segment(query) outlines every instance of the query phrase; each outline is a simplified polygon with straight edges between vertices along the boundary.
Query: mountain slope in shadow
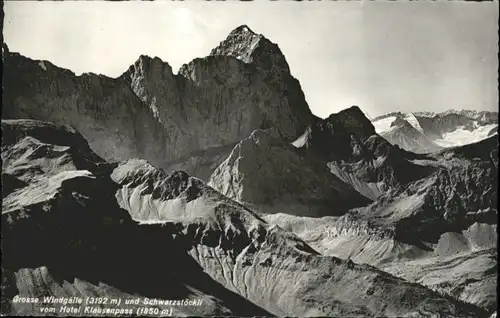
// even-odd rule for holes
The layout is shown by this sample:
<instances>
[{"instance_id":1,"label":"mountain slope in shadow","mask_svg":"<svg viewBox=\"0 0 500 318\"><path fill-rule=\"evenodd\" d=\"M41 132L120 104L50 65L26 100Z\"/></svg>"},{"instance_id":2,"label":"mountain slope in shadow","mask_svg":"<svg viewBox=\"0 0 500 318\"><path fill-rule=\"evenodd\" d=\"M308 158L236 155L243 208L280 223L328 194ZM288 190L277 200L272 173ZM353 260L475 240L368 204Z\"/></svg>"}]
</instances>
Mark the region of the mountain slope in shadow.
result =
<instances>
[{"instance_id":1,"label":"mountain slope in shadow","mask_svg":"<svg viewBox=\"0 0 500 318\"><path fill-rule=\"evenodd\" d=\"M122 163L106 163L91 153L86 145L79 151L73 150L69 139L50 144L41 141L25 127L44 126L39 121L2 121L4 131L19 132L7 137L11 142L2 145L2 158L9 158L3 168L28 185L16 189L5 197L2 213L2 245L4 260L1 264L7 273L3 278L2 288L13 296L17 293L26 297L41 297L48 294L84 297L88 295L123 297L146 297L168 299L201 298L207 306L175 308L177 315L235 315L244 316L291 315L295 316L340 315L370 315L401 316L413 314L438 313L453 317L482 316L484 312L476 307L456 302L417 284L411 284L366 265L360 265L321 255L293 234L275 226L271 226L252 211L224 196L198 179L179 171L168 175L143 161L133 160ZM33 151L46 172L34 175L30 169L19 168L23 159L28 166L33 158ZM10 303L9 313L36 313L37 309L27 305ZM81 160L80 155L90 159L84 171L61 163ZM69 129L55 126L53 135L65 140ZM68 154L57 147L63 147L73 155L63 159ZM41 146L45 147L43 152L35 152ZM156 212L147 214L148 208Z\"/></svg>"}]
</instances>

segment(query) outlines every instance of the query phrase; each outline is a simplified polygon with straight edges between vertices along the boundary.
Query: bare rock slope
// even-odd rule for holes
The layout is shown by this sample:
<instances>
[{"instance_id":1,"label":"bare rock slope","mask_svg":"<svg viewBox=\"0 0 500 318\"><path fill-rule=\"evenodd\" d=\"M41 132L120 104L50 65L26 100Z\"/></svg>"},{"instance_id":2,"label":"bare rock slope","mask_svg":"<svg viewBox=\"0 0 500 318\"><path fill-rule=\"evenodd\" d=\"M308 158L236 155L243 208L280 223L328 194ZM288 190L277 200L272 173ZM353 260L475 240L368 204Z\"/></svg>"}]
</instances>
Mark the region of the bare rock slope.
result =
<instances>
[{"instance_id":1,"label":"bare rock slope","mask_svg":"<svg viewBox=\"0 0 500 318\"><path fill-rule=\"evenodd\" d=\"M89 295L175 299L203 299L204 306L176 307L176 315L235 315L346 316L353 315L376 316L423 316L433 313L454 317L481 316L485 314L481 309L451 300L417 284L412 284L366 265L360 265L321 255L292 233L270 225L252 211L224 196L201 181L182 172L175 172L169 175L140 160L111 164L104 162L90 151L87 145L73 145L71 138L77 141L83 139L70 129L32 121L2 121L3 131L10 132L2 146L3 170L26 184L5 196L2 214L2 242L4 274L2 288L9 296L40 297L46 295L83 297ZM37 314L41 309L35 304L7 303L1 308L12 314ZM52 151L34 152L45 173L37 174L19 164L23 161L29 167L34 150L44 146ZM50 135L59 137L51 143L37 138L35 126L54 131ZM67 163L81 160L86 162L85 170ZM55 151L64 146L69 153Z\"/></svg>"},{"instance_id":2,"label":"bare rock slope","mask_svg":"<svg viewBox=\"0 0 500 318\"><path fill-rule=\"evenodd\" d=\"M280 215L264 216L267 221L294 232L321 253L372 265L403 278L423 284L436 290L482 306L491 312L496 310L496 264L497 221L498 141L495 136L477 143L445 150L435 154L412 160L413 164L432 168L432 173L410 183L392 189L367 206L352 210L339 217L309 218Z\"/></svg>"},{"instance_id":3,"label":"bare rock slope","mask_svg":"<svg viewBox=\"0 0 500 318\"><path fill-rule=\"evenodd\" d=\"M265 213L284 213L313 216L338 215L345 213L348 209L366 205L371 201L361 195L353 188L328 171L327 166L321 161L312 156L304 155L292 145L283 141L275 129L265 130L256 130L247 138L238 143L226 160L212 174L209 184L225 195L237 201L251 205L256 209Z\"/></svg>"},{"instance_id":4,"label":"bare rock slope","mask_svg":"<svg viewBox=\"0 0 500 318\"><path fill-rule=\"evenodd\" d=\"M394 189L419 179L431 173L432 168L415 164L411 161L420 156L392 145L375 132L375 128L359 107L353 106L335 114L330 115L327 119L317 119L293 144L304 152L313 154L324 161L333 173L368 198L375 199L388 190Z\"/></svg>"},{"instance_id":5,"label":"bare rock slope","mask_svg":"<svg viewBox=\"0 0 500 318\"><path fill-rule=\"evenodd\" d=\"M3 173L24 181L24 185L4 195L2 214L2 267L6 272L2 286L6 299L10 299L2 308L2 314L25 315L65 315L59 311L61 304L42 304L43 297L98 297L132 299L143 297L167 300L181 299L202 300L204 306L175 307L174 315L269 315L266 311L225 288L208 276L173 237L174 228L167 225L141 225L133 221L127 211L120 208L114 193L120 187L109 177L116 164L108 164L91 152L81 135L68 128L36 121L17 120L13 121L1 121L5 139L2 145ZM121 315L134 316L137 308L144 305L140 304L116 307L103 304L91 306L100 308L99 316L110 315L109 309L118 310ZM41 299L38 303L11 302L15 295ZM87 314L85 305L81 305L80 314ZM54 312L50 311L44 312L42 308L56 308Z\"/></svg>"}]
</instances>

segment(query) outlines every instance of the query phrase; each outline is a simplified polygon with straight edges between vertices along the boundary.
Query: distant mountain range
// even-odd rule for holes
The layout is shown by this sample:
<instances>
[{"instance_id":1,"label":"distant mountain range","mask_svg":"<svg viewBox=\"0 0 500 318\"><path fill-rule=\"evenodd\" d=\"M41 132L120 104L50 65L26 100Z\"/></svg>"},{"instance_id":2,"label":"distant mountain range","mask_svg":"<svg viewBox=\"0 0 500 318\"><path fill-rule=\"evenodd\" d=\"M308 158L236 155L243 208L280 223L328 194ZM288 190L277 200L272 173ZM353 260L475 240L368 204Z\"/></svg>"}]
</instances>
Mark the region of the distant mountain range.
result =
<instances>
[{"instance_id":1,"label":"distant mountain range","mask_svg":"<svg viewBox=\"0 0 500 318\"><path fill-rule=\"evenodd\" d=\"M498 127L498 112L467 110L449 110L441 113L427 112L403 113L399 112L389 113L372 119L372 122L378 134L379 134L393 144L397 145L406 150L418 153L426 153L433 152L450 147L459 146L480 141L497 133Z\"/></svg>"}]
</instances>

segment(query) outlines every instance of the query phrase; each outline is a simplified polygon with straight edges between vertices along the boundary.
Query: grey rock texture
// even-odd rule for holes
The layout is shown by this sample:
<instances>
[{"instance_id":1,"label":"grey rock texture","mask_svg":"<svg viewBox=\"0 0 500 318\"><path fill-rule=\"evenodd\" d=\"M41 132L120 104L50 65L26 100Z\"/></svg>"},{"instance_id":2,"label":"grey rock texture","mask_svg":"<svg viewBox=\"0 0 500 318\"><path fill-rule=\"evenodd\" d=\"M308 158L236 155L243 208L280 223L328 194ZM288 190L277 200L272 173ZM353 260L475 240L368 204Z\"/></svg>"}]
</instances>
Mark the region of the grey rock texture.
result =
<instances>
[{"instance_id":1,"label":"grey rock texture","mask_svg":"<svg viewBox=\"0 0 500 318\"><path fill-rule=\"evenodd\" d=\"M465 128L470 130L473 129L474 118L471 118L459 113L446 113L437 115L431 118L425 117L417 117L417 118L425 133L430 136L441 136L445 133L455 130L457 126L464 126Z\"/></svg>"},{"instance_id":2,"label":"grey rock texture","mask_svg":"<svg viewBox=\"0 0 500 318\"><path fill-rule=\"evenodd\" d=\"M4 276L7 284L2 286L10 299L16 295L23 297L119 297L123 299L142 297L170 300L175 299L203 299L203 307L176 307L174 314L183 316L214 315L268 315L269 313L223 287L207 275L186 252L181 244L174 240L175 227L166 225L140 225L132 220L128 212L119 207L115 194L119 187L109 176L117 164L108 164L91 152L81 136L68 128L29 120L1 121L5 138L13 142L2 144L3 170L13 173L20 179L26 181L26 185L8 194L4 199L2 210L2 266L10 275ZM40 311L43 304L11 303L2 304L2 314L23 315L45 315ZM38 154L36 162L30 157L41 145L55 149L64 145L67 152L46 151ZM71 158L74 162L88 162L85 167L68 164L68 153L73 154ZM43 173L34 175L31 170L37 170L41 166L46 169ZM121 307L135 309L143 305L139 304ZM22 162L33 169L20 168Z\"/></svg>"},{"instance_id":3,"label":"grey rock texture","mask_svg":"<svg viewBox=\"0 0 500 318\"><path fill-rule=\"evenodd\" d=\"M59 68L46 61L34 61L15 53L9 53L4 56L4 67L3 82L4 88L2 117L8 119L27 118L48 121L58 124L65 124L75 127L88 139L92 148L103 157L109 159L121 159L138 156L148 152L153 159L158 159L165 155L164 147L149 142L153 140L162 140L164 136L161 127L147 108L123 80L110 78L94 74L85 74L78 76L67 70Z\"/></svg>"},{"instance_id":4,"label":"grey rock texture","mask_svg":"<svg viewBox=\"0 0 500 318\"><path fill-rule=\"evenodd\" d=\"M44 177L33 178L28 185L7 195L2 213L2 248L5 259L1 264L5 270L3 290L26 297L94 295L120 297L140 296L165 299L202 298L205 303L200 307L178 307L175 315L221 315L254 316L282 315L297 316L423 316L437 313L451 317L485 316L485 312L477 307L452 300L417 284L412 284L367 265L359 265L333 257L322 256L294 234L269 224L250 210L221 194L198 179L181 172L167 174L142 160L132 160L115 164L104 163L84 146L85 157L94 158L93 167L83 170L59 165L61 155L48 155L46 160L51 163ZM2 157L22 157L34 147L22 143L25 138L39 139L28 131L20 139L8 137L16 142L2 146ZM38 305L5 303L1 305L9 313L24 314L39 310ZM21 131L27 126L37 126L37 121L10 121L11 131ZM55 126L53 135L58 136L69 130ZM31 177L27 172L16 175L22 180ZM74 148L70 141L65 141L67 147ZM3 168L12 170L9 163Z\"/></svg>"},{"instance_id":5,"label":"grey rock texture","mask_svg":"<svg viewBox=\"0 0 500 318\"><path fill-rule=\"evenodd\" d=\"M203 150L192 152L188 155L175 160L168 163L165 169L167 171L182 170L205 181L209 180L210 177L214 170L227 158L235 144L229 144L229 145L218 147L214 147Z\"/></svg>"},{"instance_id":6,"label":"grey rock texture","mask_svg":"<svg viewBox=\"0 0 500 318\"><path fill-rule=\"evenodd\" d=\"M460 129L467 132L495 125L495 117L489 113L449 112L442 114L388 114L397 117L393 142L378 134L374 125L356 105L322 120L311 114L299 85L277 45L244 25L233 30L207 57L191 61L174 74L170 66L159 59L142 56L117 79L94 74L77 75L44 61L32 61L3 47L4 77L2 161L2 251L7 262L3 262L2 291L9 296L2 300L2 311L16 314L39 313L40 307L9 302L14 295L146 297L163 299L202 298L205 304L199 308L178 308L174 316L359 316L424 317L438 314L448 317L487 317L496 309L495 248L497 223L498 140L496 135L467 145L418 154L404 149L429 145Z\"/></svg>"},{"instance_id":7,"label":"grey rock texture","mask_svg":"<svg viewBox=\"0 0 500 318\"><path fill-rule=\"evenodd\" d=\"M496 289L497 283L497 256L496 249L497 235L497 224L475 223L463 231L443 233L437 243L419 247L400 240L396 237L394 231L378 226L371 220L361 219L349 214L339 217L307 218L283 214L264 216L265 220L295 233L323 255L329 255L345 259L350 259L355 262L373 265L382 270L409 281L424 285L442 294L450 295L462 301L478 305L490 312L496 311L497 305Z\"/></svg>"},{"instance_id":8,"label":"grey rock texture","mask_svg":"<svg viewBox=\"0 0 500 318\"><path fill-rule=\"evenodd\" d=\"M496 290L498 281L497 276L497 253L496 248L491 248L458 253L454 256L442 257L433 257L431 256L407 262L403 264L397 263L388 264L380 269L409 281L413 281L426 286L441 293L451 295L465 302L476 304L484 308L489 312L496 312L497 306Z\"/></svg>"},{"instance_id":9,"label":"grey rock texture","mask_svg":"<svg viewBox=\"0 0 500 318\"><path fill-rule=\"evenodd\" d=\"M481 142L446 150L424 159L414 160L415 164L435 168L434 172L426 177L413 182L381 197L373 204L360 210L365 215L372 219L376 219L379 224L387 224L396 225L396 231L401 239L416 237L434 243L442 233L457 230L463 230L475 222L495 223L497 212L496 204L497 198L498 159L497 155L498 141L494 136Z\"/></svg>"},{"instance_id":10,"label":"grey rock texture","mask_svg":"<svg viewBox=\"0 0 500 318\"><path fill-rule=\"evenodd\" d=\"M284 215L263 217L270 223L276 224L295 233L322 254L351 259L356 262L371 264L400 277L426 285L442 293L454 295L464 301L474 303L484 307L490 312L497 309L496 296L496 252L491 250L496 246L498 179L498 141L495 136L477 143L449 149L411 161L416 164L433 168L432 173L410 183L396 187L382 195L371 205L350 211L341 217L316 219Z\"/></svg>"},{"instance_id":11,"label":"grey rock texture","mask_svg":"<svg viewBox=\"0 0 500 318\"><path fill-rule=\"evenodd\" d=\"M196 59L180 68L179 74L173 74L170 66L159 59L142 56L122 75L116 79L94 74L85 74L78 76L69 71L57 67L46 61L35 61L14 53L4 51L4 108L3 119L30 118L70 125L81 131L94 150L105 159L120 160L137 157L144 158L165 169L173 165L168 162L186 158L188 171L198 173L192 162L200 151L210 151L234 144L247 136L255 129L274 127L280 130L288 140L295 139L313 118L297 80L290 75L288 64L278 47L261 35L257 35L248 29L236 28L208 57ZM244 52L246 58L238 58L241 48L246 47L249 41L254 44ZM220 163L216 156L207 165ZM206 177L208 173L201 169L200 174Z\"/></svg>"},{"instance_id":12,"label":"grey rock texture","mask_svg":"<svg viewBox=\"0 0 500 318\"><path fill-rule=\"evenodd\" d=\"M366 294L380 298L384 304L389 298L398 297L400 304L407 304L403 281L394 281L394 277L375 274L372 268L321 256L298 238L278 227L270 226L253 212L228 199L201 182L182 173L174 173L164 179L160 177L151 185L148 180L156 180L157 171L145 162L131 161L117 168L113 173L113 180L124 185L117 197L121 206L128 210L135 219L147 223L169 221L181 224L191 249L190 253L211 276L228 288L242 295L276 315L308 316L327 315L381 315L398 316L404 313L398 309L369 305L360 294ZM379 294L376 290L379 282L384 286L384 294L389 292L392 296ZM397 293L404 293L398 296L390 291L400 285ZM423 291L411 290L413 297L417 296ZM333 288L339 291L335 294L327 293ZM156 211L152 215L147 211ZM435 293L431 299L438 297Z\"/></svg>"},{"instance_id":13,"label":"grey rock texture","mask_svg":"<svg viewBox=\"0 0 500 318\"><path fill-rule=\"evenodd\" d=\"M303 154L292 145L283 141L276 129L257 130L237 144L225 161L215 170L210 179L209 185L228 197L243 203L251 204L254 208L265 213L276 213L283 212L294 214L313 216L336 215L345 213L348 209L366 205L372 201L361 195L349 185L345 183L329 172L324 162Z\"/></svg>"},{"instance_id":14,"label":"grey rock texture","mask_svg":"<svg viewBox=\"0 0 500 318\"><path fill-rule=\"evenodd\" d=\"M358 191L367 197L374 199L386 191L397 188L428 175L432 172L432 168L414 164L412 160L420 156L392 145L375 132L375 128L370 121L357 106L353 106L323 120L319 119L305 131L300 138L302 142L295 142L296 146L306 152L312 153L325 161L330 168L331 172L335 174L344 181L350 184Z\"/></svg>"}]
</instances>

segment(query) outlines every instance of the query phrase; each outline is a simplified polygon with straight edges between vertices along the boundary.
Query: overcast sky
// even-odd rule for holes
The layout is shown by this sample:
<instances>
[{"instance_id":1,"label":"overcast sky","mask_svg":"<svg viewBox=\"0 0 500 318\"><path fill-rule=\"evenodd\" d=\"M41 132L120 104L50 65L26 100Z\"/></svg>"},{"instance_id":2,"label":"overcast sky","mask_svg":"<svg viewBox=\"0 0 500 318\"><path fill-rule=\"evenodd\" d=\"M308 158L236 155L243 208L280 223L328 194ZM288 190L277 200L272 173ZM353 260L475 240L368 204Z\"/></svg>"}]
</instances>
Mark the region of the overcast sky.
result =
<instances>
[{"instance_id":1,"label":"overcast sky","mask_svg":"<svg viewBox=\"0 0 500 318\"><path fill-rule=\"evenodd\" d=\"M117 2L77 1L61 2L5 1L4 38L10 49L32 58L48 60L59 66L71 69L76 73L91 72L117 77L142 54L159 57L170 64L176 72L180 66L196 57L204 57L237 26L244 24L278 44L286 57L292 73L300 82L312 111L322 117L352 105L359 105L370 117L393 111L408 111L462 109L496 110L498 102L497 79L498 60L497 56L498 2L381 2L348 1L342 2L287 2L283 1L225 2L170 1L166 2Z\"/></svg>"}]
</instances>

